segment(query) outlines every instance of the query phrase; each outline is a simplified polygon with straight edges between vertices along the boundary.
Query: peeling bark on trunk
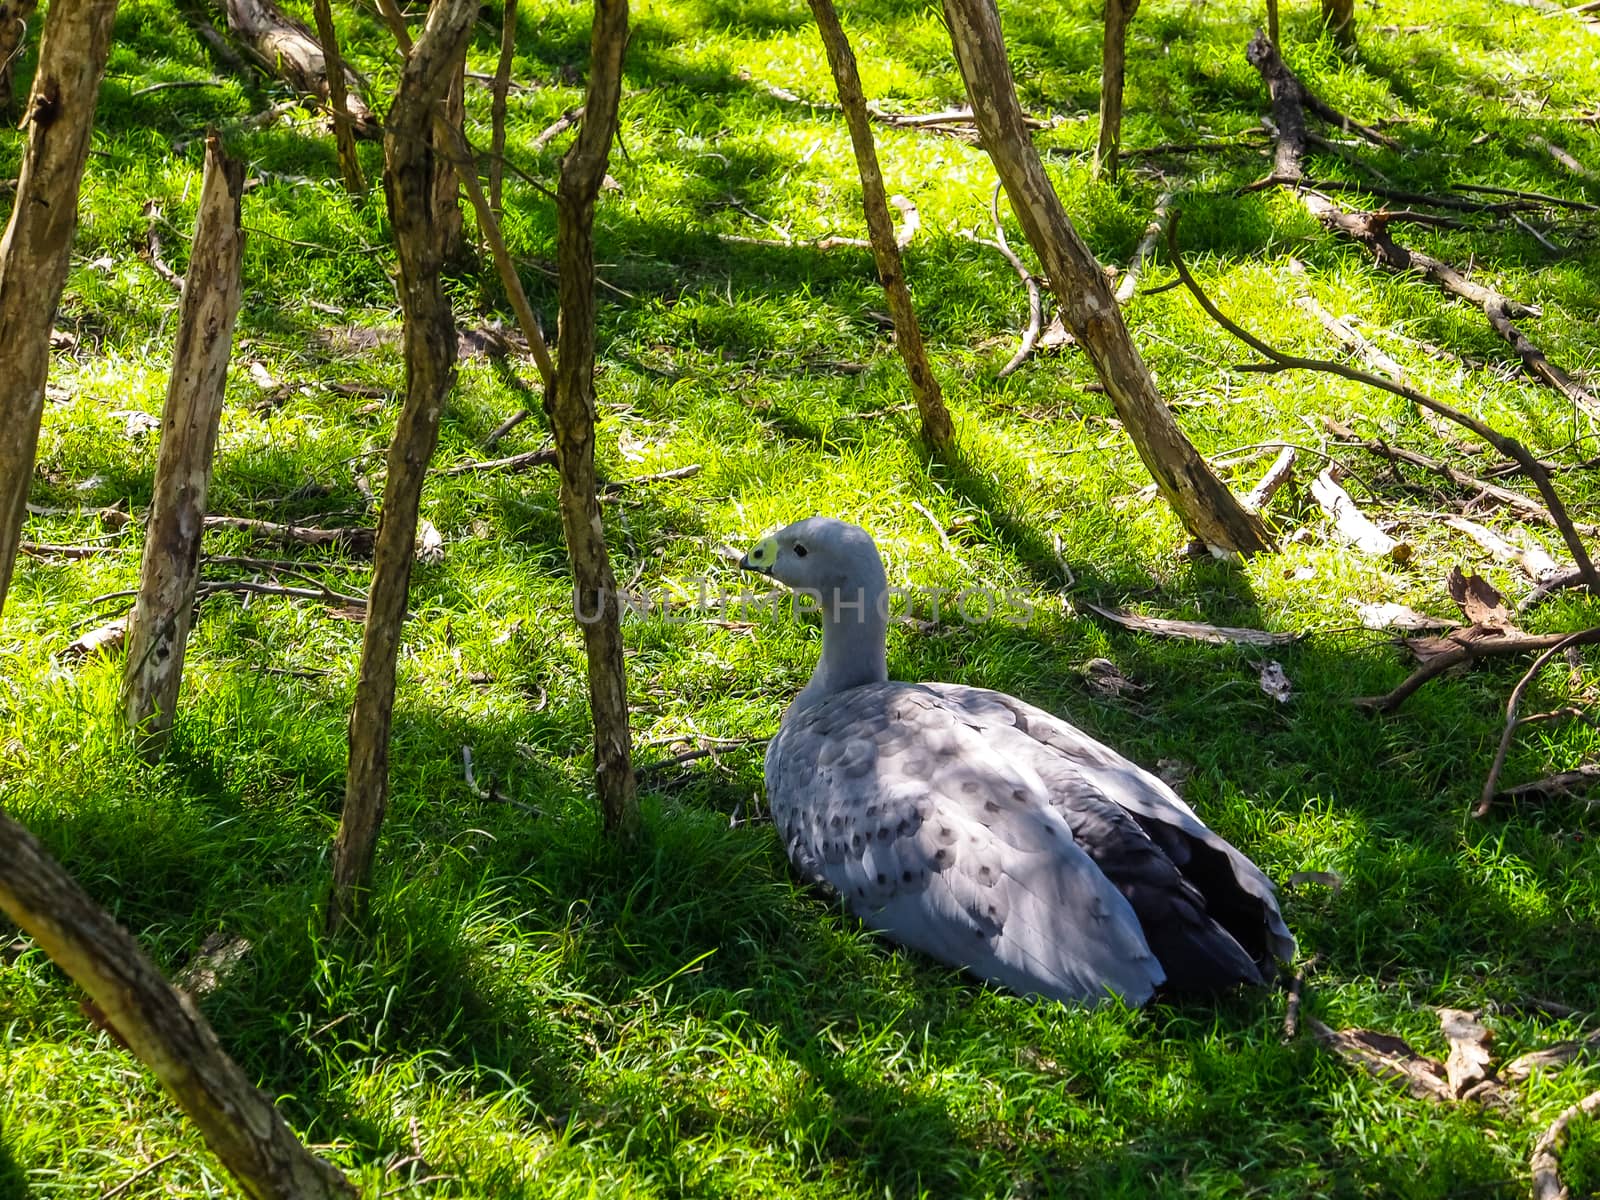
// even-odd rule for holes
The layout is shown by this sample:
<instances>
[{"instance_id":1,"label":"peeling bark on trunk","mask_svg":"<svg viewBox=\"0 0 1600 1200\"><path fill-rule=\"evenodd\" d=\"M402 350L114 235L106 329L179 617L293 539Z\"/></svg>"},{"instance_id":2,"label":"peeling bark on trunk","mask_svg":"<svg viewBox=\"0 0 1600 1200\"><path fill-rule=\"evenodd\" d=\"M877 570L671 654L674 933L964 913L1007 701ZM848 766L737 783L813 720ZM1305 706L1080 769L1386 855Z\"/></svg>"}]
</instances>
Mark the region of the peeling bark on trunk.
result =
<instances>
[{"instance_id":1,"label":"peeling bark on trunk","mask_svg":"<svg viewBox=\"0 0 1600 1200\"><path fill-rule=\"evenodd\" d=\"M196 1124L208 1144L247 1195L258 1200L318 1200L356 1196L356 1188L334 1167L309 1152L284 1122L268 1096L253 1085L224 1049L193 1001L166 980L130 934L92 900L24 827L0 812L0 907L89 995L124 1042Z\"/></svg>"},{"instance_id":2,"label":"peeling bark on trunk","mask_svg":"<svg viewBox=\"0 0 1600 1200\"><path fill-rule=\"evenodd\" d=\"M207 136L205 170L189 268L184 284L177 337L164 408L152 503L141 567L140 591L129 623L127 660L122 687L122 707L129 726L151 759L160 755L173 723L196 592L206 500L222 408L233 331L241 297L240 275L243 240L240 217L245 164L225 154L218 133Z\"/></svg>"},{"instance_id":3,"label":"peeling bark on trunk","mask_svg":"<svg viewBox=\"0 0 1600 1200\"><path fill-rule=\"evenodd\" d=\"M547 407L556 444L561 478L559 504L574 575L574 601L587 652L589 693L595 736L595 779L604 822L608 831L628 837L638 825L635 775L631 763L627 687L616 582L609 559L594 472L596 401L594 376L595 338L594 211L618 122L623 58L628 34L628 0L595 0L589 77L580 132L564 158L557 190L557 243L560 308L555 387L547 392Z\"/></svg>"},{"instance_id":4,"label":"peeling bark on trunk","mask_svg":"<svg viewBox=\"0 0 1600 1200\"><path fill-rule=\"evenodd\" d=\"M1118 172L1118 156L1120 147L1125 73L1127 28L1137 10L1139 0L1106 0L1100 100L1098 141L1093 163L1093 172L1097 177L1103 173L1109 180L1115 180Z\"/></svg>"},{"instance_id":5,"label":"peeling bark on trunk","mask_svg":"<svg viewBox=\"0 0 1600 1200\"><path fill-rule=\"evenodd\" d=\"M41 38L39 60L24 121L26 142L12 211L0 247L0 387L0 612L4 606L23 526L41 422L50 348L50 334L69 264L81 177L89 148L95 104L110 45L117 0L56 0L49 6Z\"/></svg>"},{"instance_id":6,"label":"peeling bark on trunk","mask_svg":"<svg viewBox=\"0 0 1600 1200\"><path fill-rule=\"evenodd\" d=\"M280 10L269 0L213 0L225 14L229 31L250 53L266 73L287 83L298 91L325 101L330 100L327 64L321 44L304 26ZM381 132L381 126L363 98L361 80L346 67L344 81L353 128L357 135L366 138L377 138Z\"/></svg>"},{"instance_id":7,"label":"peeling bark on trunk","mask_svg":"<svg viewBox=\"0 0 1600 1200\"><path fill-rule=\"evenodd\" d=\"M854 55L831 0L809 0L832 70L852 142L863 190L864 211L874 258L894 325L898 349L905 364L920 416L923 437L937 453L949 448L955 432L937 380L930 367L906 280L871 130L870 119Z\"/></svg>"},{"instance_id":8,"label":"peeling bark on trunk","mask_svg":"<svg viewBox=\"0 0 1600 1200\"><path fill-rule=\"evenodd\" d=\"M410 52L386 123L384 184L397 250L407 376L405 399L387 458L388 473L375 551L360 673L349 725L350 746L344 807L335 846L328 923L331 930L362 919L372 859L387 800L389 747L398 648L404 620L423 479L437 441L441 408L455 380L456 335L452 312L440 281L443 250L437 238L436 155L431 138L434 111L459 73L461 55L477 12L477 0L439 0L430 9L425 29Z\"/></svg>"},{"instance_id":9,"label":"peeling bark on trunk","mask_svg":"<svg viewBox=\"0 0 1600 1200\"><path fill-rule=\"evenodd\" d=\"M29 25L36 8L37 0L0 0L0 117L13 112L13 78L16 61L21 56Z\"/></svg>"},{"instance_id":10,"label":"peeling bark on trunk","mask_svg":"<svg viewBox=\"0 0 1600 1200\"><path fill-rule=\"evenodd\" d=\"M1273 548L1259 517L1247 511L1219 480L1176 425L1129 334L1103 271L1072 225L1032 143L1018 102L994 0L944 0L944 10L958 62L984 143L1029 240L1047 272L1065 324L1089 356L1145 466L1190 533L1217 549L1249 554Z\"/></svg>"},{"instance_id":11,"label":"peeling bark on trunk","mask_svg":"<svg viewBox=\"0 0 1600 1200\"><path fill-rule=\"evenodd\" d=\"M320 43L324 54L330 110L334 126L338 158L345 187L353 195L364 194L366 187L359 161L346 81L346 70L341 55L329 0L315 0L314 9Z\"/></svg>"}]
</instances>

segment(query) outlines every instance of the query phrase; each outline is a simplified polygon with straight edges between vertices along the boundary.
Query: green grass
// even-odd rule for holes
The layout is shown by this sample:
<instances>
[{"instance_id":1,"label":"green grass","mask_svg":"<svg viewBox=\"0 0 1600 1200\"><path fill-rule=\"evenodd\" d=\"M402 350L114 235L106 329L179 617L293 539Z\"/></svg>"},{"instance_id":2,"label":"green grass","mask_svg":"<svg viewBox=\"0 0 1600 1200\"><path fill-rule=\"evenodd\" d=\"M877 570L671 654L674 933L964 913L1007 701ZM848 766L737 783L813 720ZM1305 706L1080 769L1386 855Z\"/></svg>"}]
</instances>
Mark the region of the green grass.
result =
<instances>
[{"instance_id":1,"label":"green grass","mask_svg":"<svg viewBox=\"0 0 1600 1200\"><path fill-rule=\"evenodd\" d=\"M200 179L197 131L215 122L251 166L239 351L294 387L274 404L242 368L231 378L212 495L216 512L319 523L367 522L356 470L378 485L403 370L396 345L355 351L350 332L397 324L381 191L355 202L340 191L331 138L304 119L252 131L241 123L282 96L215 63L166 3L125 0L96 132L74 262L58 324L79 339L55 359L33 500L82 513L30 520L33 540L104 543L107 553L73 564L22 560L0 630L0 797L174 973L218 929L252 942L244 967L203 1005L224 1043L303 1134L377 1196L1463 1196L1520 1194L1536 1131L1600 1081L1594 1062L1531 1083L1512 1112L1428 1105L1281 1035L1281 993L1132 1011L1084 1012L998 994L883 946L792 882L768 824L729 821L761 810L760 753L747 749L646 778L640 845L607 845L590 794L586 697L551 472L432 479L423 512L447 537L445 561L417 569L400 672L391 803L378 858L371 940L328 942L319 933L361 628L305 601L208 599L191 641L182 711L166 761L147 769L118 733L118 662L65 658L71 639L117 610L95 598L136 582L138 532L104 532L96 508L148 506L156 441L126 434L127 411L160 412L176 297L141 257L148 199L162 207L167 258L181 272ZM1339 871L1343 890L1299 889L1284 904L1313 970L1310 1013L1396 1033L1441 1056L1434 1005L1486 1009L1504 1059L1579 1031L1518 1006L1529 996L1600 1010L1600 876L1581 800L1466 818L1498 736L1514 663L1436 682L1390 719L1349 703L1398 682L1408 665L1384 636L1360 630L1353 602L1396 600L1448 614L1443 575L1463 563L1518 595L1527 589L1436 518L1456 498L1324 444L1317 415L1478 468L1401 402L1328 377L1233 374L1244 354L1178 290L1134 300L1129 323L1187 431L1208 456L1283 438L1348 458L1361 503L1417 546L1408 569L1355 556L1298 500L1278 512L1284 552L1238 565L1192 561L1080 354L1044 355L1002 382L1025 306L1011 269L961 233L987 234L992 172L980 151L957 140L879 129L885 175L922 209L907 268L961 440L955 465L932 463L916 441L868 255L722 243L716 234L857 234L859 187L839 117L772 98L760 83L829 97L806 7L792 0L654 0L635 11L620 152L596 220L601 291L601 469L614 479L699 463L699 476L624 492L606 511L618 576L653 591L735 579L717 549L818 511L871 526L897 583L957 589L978 580L1032 597L1035 620L895 629L891 671L998 687L1066 715L1144 763L1181 759L1192 804L1279 880L1306 869ZM1286 350L1339 353L1295 296L1350 314L1427 389L1569 464L1593 454L1590 426L1528 381L1479 315L1322 233L1288 195L1234 192L1268 166L1252 148L1138 161L1120 186L1089 179L1100 26L1091 6L1005 8L1025 104L1057 120L1040 138L1069 211L1102 261L1126 264L1159 192L1177 190L1191 264L1230 314ZM1526 140L1538 133L1600 168L1600 131L1574 120L1600 91L1593 30L1489 0L1394 1L1371 13L1353 62L1317 40L1309 7L1284 14L1290 60L1323 95L1364 120L1396 116L1404 151L1352 150L1402 188L1491 183L1600 201ZM221 1194L223 1172L144 1070L86 1022L62 973L0 924L0 1198L97 1195L174 1151L123 1196ZM666 757L674 737L767 735L817 653L805 624L761 613L742 623L639 617L626 630L639 757ZM1244 137L1268 108L1243 51L1251 22L1217 7L1149 0L1132 25L1126 145ZM1592 220L1546 223L1559 256L1514 226L1401 234L1545 309L1528 331L1570 371L1600 366L1600 256ZM566 137L535 153L536 134L580 97L589 19L583 5L524 3L508 153L536 177L553 178ZM962 97L936 6L875 0L846 10L869 95L909 108L940 108ZM438 464L484 457L484 435L531 396L531 365L468 361L445 415ZM1108 629L1073 606L1083 601L1314 635L1279 652L1175 644ZM507 233L535 302L553 329L553 213L536 189L508 179ZM1600 736L1577 725L1520 736L1505 778L1518 782L1592 758ZM342 13L349 53L383 98L397 75L375 16ZM301 552L297 565L341 592L364 591L368 565L334 552ZM494 285L471 273L451 282L462 324L505 314ZM1529 615L1530 629L1575 629L1596 621L1596 602L1569 594ZM1089 658L1107 657L1149 690L1109 700L1083 682ZM1578 1188L1600 1181L1600 1132L1576 1130L1566 1169ZM1593 678L1552 669L1529 702L1551 707L1588 694ZM477 799L461 778L464 743L485 777L525 808ZM1598 520L1592 472L1559 476L1579 519ZM1281 660L1297 694L1280 706L1256 686L1264 658ZM954 562L912 501L956 527ZM498 32L481 26L471 65L491 71ZM471 89L468 123L487 144L487 93ZM1486 361L1468 368L1402 338L1441 344ZM210 78L221 86L136 93L155 81ZM0 135L0 179L16 173L16 134ZM1319 154L1316 172L1360 180L1349 163ZM543 442L530 420L498 452ZM1229 473L1242 489L1266 466L1260 458ZM248 552L232 534L207 549Z\"/></svg>"}]
</instances>

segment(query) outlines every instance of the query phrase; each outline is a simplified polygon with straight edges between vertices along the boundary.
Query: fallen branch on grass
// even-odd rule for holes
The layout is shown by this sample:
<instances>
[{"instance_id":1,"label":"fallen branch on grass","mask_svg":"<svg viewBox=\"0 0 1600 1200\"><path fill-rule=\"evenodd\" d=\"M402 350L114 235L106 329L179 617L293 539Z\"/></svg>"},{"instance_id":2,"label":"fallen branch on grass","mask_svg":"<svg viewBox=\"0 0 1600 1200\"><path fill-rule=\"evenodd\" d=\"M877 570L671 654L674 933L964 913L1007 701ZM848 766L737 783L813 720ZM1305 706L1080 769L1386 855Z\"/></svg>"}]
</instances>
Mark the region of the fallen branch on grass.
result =
<instances>
[{"instance_id":1,"label":"fallen branch on grass","mask_svg":"<svg viewBox=\"0 0 1600 1200\"><path fill-rule=\"evenodd\" d=\"M688 465L659 472L616 480L601 481L596 485L601 495L611 494L644 484L691 478L699 474L703 468L701 464L688 464Z\"/></svg>"},{"instance_id":2,"label":"fallen branch on grass","mask_svg":"<svg viewBox=\"0 0 1600 1200\"><path fill-rule=\"evenodd\" d=\"M1507 757L1514 734L1523 722L1518 721L1518 712L1527 689L1542 670L1554 657L1569 648L1600 641L1600 629L1590 629L1569 635L1557 641L1544 650L1524 674L1512 691L1507 703L1505 726L1494 758L1480 794L1480 799L1472 811L1473 818L1485 817L1492 807L1497 791L1499 778ZM1547 719L1544 714L1539 714L1540 719Z\"/></svg>"},{"instance_id":3,"label":"fallen branch on grass","mask_svg":"<svg viewBox=\"0 0 1600 1200\"><path fill-rule=\"evenodd\" d=\"M1168 230L1169 249L1177 275L1207 314L1227 331L1261 355L1267 361L1240 365L1237 369L1269 373L1298 369L1319 371L1388 391L1471 431L1501 453L1517 462L1536 486L1573 557L1576 567L1591 591L1600 592L1600 582L1587 551L1540 461L1515 438L1508 437L1479 419L1432 398L1412 386L1331 361L1308 358L1281 353L1237 324L1212 302L1185 266L1178 245L1178 219L1175 214Z\"/></svg>"},{"instance_id":4,"label":"fallen branch on grass","mask_svg":"<svg viewBox=\"0 0 1600 1200\"><path fill-rule=\"evenodd\" d=\"M1492 288L1468 279L1449 264L1396 243L1386 229L1390 218L1382 212L1348 212L1319 192L1334 189L1330 181L1307 182L1302 169L1307 150L1306 110L1325 116L1326 107L1285 64L1274 45L1258 29L1245 54L1268 87L1278 138L1273 175L1266 182L1293 187L1308 211L1322 223L1369 249L1379 264L1398 273L1417 272L1447 292L1481 308L1494 331L1518 353L1528 374L1590 413L1600 415L1600 401L1552 364L1513 323L1513 319L1541 315L1535 307L1511 300ZM1535 202L1590 209L1596 206L1539 194L1484 186L1460 185L1457 190L1510 197L1517 202ZM1412 197L1407 198L1437 204L1446 197ZM1383 194L1369 186L1363 190Z\"/></svg>"},{"instance_id":5,"label":"fallen branch on grass","mask_svg":"<svg viewBox=\"0 0 1600 1200\"><path fill-rule=\"evenodd\" d=\"M1173 197L1172 192L1163 192L1156 201L1152 218L1146 228L1128 268L1115 291L1116 300L1122 304L1128 303L1136 293L1139 279L1143 269L1161 238L1168 216L1168 209Z\"/></svg>"},{"instance_id":6,"label":"fallen branch on grass","mask_svg":"<svg viewBox=\"0 0 1600 1200\"><path fill-rule=\"evenodd\" d=\"M1589 629L1577 634L1531 634L1500 628L1473 625L1440 637L1406 639L1406 645L1425 655L1416 670L1399 685L1384 695L1358 698L1353 702L1359 706L1381 712L1393 712L1427 682L1453 668L1473 663L1481 659L1544 651L1580 637L1584 640L1571 644L1588 644L1600 641L1600 628Z\"/></svg>"},{"instance_id":7,"label":"fallen branch on grass","mask_svg":"<svg viewBox=\"0 0 1600 1200\"><path fill-rule=\"evenodd\" d=\"M1274 633L1255 629L1219 626L1191 621L1147 617L1086 602L1086 607L1105 619L1126 629L1161 636L1208 643L1262 646L1288 645L1300 640L1302 635L1290 633Z\"/></svg>"},{"instance_id":8,"label":"fallen branch on grass","mask_svg":"<svg viewBox=\"0 0 1600 1200\"><path fill-rule=\"evenodd\" d=\"M329 101L327 66L321 45L308 29L267 0L213 0L214 6L224 10L229 31L245 47L263 72L287 83L299 93L312 95L322 102ZM380 136L381 126L363 98L363 81L346 66L344 79L351 125L356 135L370 139Z\"/></svg>"},{"instance_id":9,"label":"fallen branch on grass","mask_svg":"<svg viewBox=\"0 0 1600 1200\"><path fill-rule=\"evenodd\" d=\"M495 471L514 472L541 466L554 465L557 460L555 447L548 446L535 450L493 460L477 460L437 469L434 474L442 476L455 476L471 473Z\"/></svg>"},{"instance_id":10,"label":"fallen branch on grass","mask_svg":"<svg viewBox=\"0 0 1600 1200\"><path fill-rule=\"evenodd\" d=\"M1481 547L1499 561L1513 564L1537 584L1542 584L1562 574L1560 567L1542 547L1535 546L1526 548L1515 546L1494 531L1464 517L1455 516L1446 518L1445 524L1466 534Z\"/></svg>"},{"instance_id":11,"label":"fallen branch on grass","mask_svg":"<svg viewBox=\"0 0 1600 1200\"><path fill-rule=\"evenodd\" d=\"M1568 798L1580 791L1587 790L1600 781L1600 764L1585 764L1580 767L1507 789L1499 794L1498 798L1515 802L1535 798Z\"/></svg>"},{"instance_id":12,"label":"fallen branch on grass","mask_svg":"<svg viewBox=\"0 0 1600 1200\"><path fill-rule=\"evenodd\" d=\"M1571 1125L1577 1119L1593 1115L1600 1107L1600 1091L1595 1091L1577 1103L1562 1111L1537 1141L1530 1160L1534 1200L1567 1200L1569 1192L1561 1180L1559 1170L1559 1157Z\"/></svg>"},{"instance_id":13,"label":"fallen branch on grass","mask_svg":"<svg viewBox=\"0 0 1600 1200\"><path fill-rule=\"evenodd\" d=\"M1560 529L1559 525L1548 509L1536 500L1513 490L1494 483L1449 464L1416 451L1392 445L1378 438L1363 439L1347 426L1325 416L1320 419L1326 429L1335 436L1376 456L1386 459L1392 463L1410 465L1435 475L1459 487L1473 491L1476 499L1484 498L1491 499L1510 508L1522 518ZM1592 534L1598 531L1595 525L1572 523L1577 532ZM1517 463L1515 468L1520 472L1523 468Z\"/></svg>"},{"instance_id":14,"label":"fallen branch on grass","mask_svg":"<svg viewBox=\"0 0 1600 1200\"><path fill-rule=\"evenodd\" d=\"M216 515L209 515L204 518L205 529L226 529L265 539L292 545L338 547L357 557L367 557L372 554L377 530L366 527L315 528L248 518Z\"/></svg>"},{"instance_id":15,"label":"fallen branch on grass","mask_svg":"<svg viewBox=\"0 0 1600 1200\"><path fill-rule=\"evenodd\" d=\"M990 241L968 234L971 240L994 249L1002 255L1017 274L1026 291L1028 302L1028 322L1017 350L1012 357L997 373L997 378L1005 378L1023 365L1031 355L1039 340L1042 323L1042 298L1038 279L1011 247L1006 237L999 211L999 201L1002 185L998 180L991 198L991 210L995 231L995 240Z\"/></svg>"},{"instance_id":16,"label":"fallen branch on grass","mask_svg":"<svg viewBox=\"0 0 1600 1200\"><path fill-rule=\"evenodd\" d=\"M1400 565L1412 558L1411 546L1398 541L1382 531L1360 511L1354 500L1334 479L1332 467L1322 471L1311 484L1310 491L1319 506L1334 522L1336 531L1358 550L1369 555L1388 558Z\"/></svg>"},{"instance_id":17,"label":"fallen branch on grass","mask_svg":"<svg viewBox=\"0 0 1600 1200\"><path fill-rule=\"evenodd\" d=\"M706 739L698 746L662 759L640 764L636 768L636 775L641 778L669 768L709 757L714 759L722 752L730 750L764 746L770 738L748 738L726 739L716 738ZM672 739L679 742L684 739Z\"/></svg>"},{"instance_id":18,"label":"fallen branch on grass","mask_svg":"<svg viewBox=\"0 0 1600 1200\"><path fill-rule=\"evenodd\" d=\"M1241 501L1244 507L1253 512L1261 512L1278 492L1293 480L1298 448L1284 445L1264 476Z\"/></svg>"},{"instance_id":19,"label":"fallen branch on grass","mask_svg":"<svg viewBox=\"0 0 1600 1200\"><path fill-rule=\"evenodd\" d=\"M73 560L80 560L107 553L114 554L131 552L131 548L122 546L102 545L70 545L24 541L18 544L20 553L37 558L55 558Z\"/></svg>"},{"instance_id":20,"label":"fallen branch on grass","mask_svg":"<svg viewBox=\"0 0 1600 1200\"><path fill-rule=\"evenodd\" d=\"M1600 1032L1596 1032L1579 1041L1565 1041L1538 1051L1527 1053L1506 1064L1501 1073L1504 1078L1516 1081L1528 1080L1535 1072L1558 1068L1588 1053L1600 1051Z\"/></svg>"},{"instance_id":21,"label":"fallen branch on grass","mask_svg":"<svg viewBox=\"0 0 1600 1200\"><path fill-rule=\"evenodd\" d=\"M1453 1098L1440 1065L1418 1054L1401 1038L1364 1029L1335 1030L1315 1018L1309 1018L1306 1023L1318 1041L1341 1058L1377 1078L1403 1083L1411 1094L1420 1099L1446 1101Z\"/></svg>"}]
</instances>

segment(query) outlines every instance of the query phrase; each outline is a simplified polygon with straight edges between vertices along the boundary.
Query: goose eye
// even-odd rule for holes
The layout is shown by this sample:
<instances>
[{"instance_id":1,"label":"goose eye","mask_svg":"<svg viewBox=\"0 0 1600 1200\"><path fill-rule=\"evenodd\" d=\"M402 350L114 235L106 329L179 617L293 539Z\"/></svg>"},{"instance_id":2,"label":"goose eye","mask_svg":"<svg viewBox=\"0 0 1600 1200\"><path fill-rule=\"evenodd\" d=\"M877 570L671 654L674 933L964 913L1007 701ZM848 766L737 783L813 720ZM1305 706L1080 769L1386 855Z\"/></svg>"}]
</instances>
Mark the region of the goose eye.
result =
<instances>
[{"instance_id":1,"label":"goose eye","mask_svg":"<svg viewBox=\"0 0 1600 1200\"><path fill-rule=\"evenodd\" d=\"M806 547L802 544L797 544L793 547L793 551L796 557L803 558L808 554Z\"/></svg>"}]
</instances>

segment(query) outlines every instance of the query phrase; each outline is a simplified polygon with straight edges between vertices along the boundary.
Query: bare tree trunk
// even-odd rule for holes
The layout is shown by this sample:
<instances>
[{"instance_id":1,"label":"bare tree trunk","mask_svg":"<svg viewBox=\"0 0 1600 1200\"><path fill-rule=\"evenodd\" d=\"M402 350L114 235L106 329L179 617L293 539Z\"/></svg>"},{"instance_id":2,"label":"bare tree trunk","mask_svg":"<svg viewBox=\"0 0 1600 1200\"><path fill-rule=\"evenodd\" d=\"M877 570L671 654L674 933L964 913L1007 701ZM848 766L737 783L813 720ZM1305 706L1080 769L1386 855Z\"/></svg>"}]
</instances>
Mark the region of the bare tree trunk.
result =
<instances>
[{"instance_id":1,"label":"bare tree trunk","mask_svg":"<svg viewBox=\"0 0 1600 1200\"><path fill-rule=\"evenodd\" d=\"M215 1033L189 997L172 986L142 951L135 939L91 899L24 827L0 812L0 907L89 995L118 1034L196 1124L208 1144L248 1196L260 1200L314 1200L353 1197L357 1191L339 1171L311 1153L294 1136L267 1095L254 1086L220 1045Z\"/></svg>"},{"instance_id":2,"label":"bare tree trunk","mask_svg":"<svg viewBox=\"0 0 1600 1200\"><path fill-rule=\"evenodd\" d=\"M491 118L491 138L489 172L489 204L497 220L503 215L502 193L503 187L503 162L506 132L507 101L516 43L518 0L504 0L501 47L493 84Z\"/></svg>"},{"instance_id":3,"label":"bare tree trunk","mask_svg":"<svg viewBox=\"0 0 1600 1200\"><path fill-rule=\"evenodd\" d=\"M473 150L462 128L447 121L441 111L435 111L433 124L436 147L456 164L461 182L476 213L484 240L488 243L520 328L536 362L544 388L548 391L553 385L555 368L538 322L504 241L497 217L483 191L477 176ZM403 54L410 54L412 42L403 17L393 0L379 0L379 9Z\"/></svg>"},{"instance_id":4,"label":"bare tree trunk","mask_svg":"<svg viewBox=\"0 0 1600 1200\"><path fill-rule=\"evenodd\" d=\"M117 0L55 0L49 6L41 38L39 60L24 120L26 142L11 216L0 244L0 375L0 612L4 606L23 526L41 422L53 322L68 269L81 177L89 148L96 100L110 45Z\"/></svg>"},{"instance_id":5,"label":"bare tree trunk","mask_svg":"<svg viewBox=\"0 0 1600 1200\"><path fill-rule=\"evenodd\" d=\"M1065 325L1087 352L1145 466L1190 533L1216 549L1247 554L1272 548L1260 518L1246 510L1215 476L1174 422L1131 338L1102 269L1071 224L1031 142L1016 95L994 0L943 0L946 19L981 136L1029 240L1048 274Z\"/></svg>"},{"instance_id":6,"label":"bare tree trunk","mask_svg":"<svg viewBox=\"0 0 1600 1200\"><path fill-rule=\"evenodd\" d=\"M0 116L13 112L13 72L16 61L23 53L28 25L36 8L37 0L0 0Z\"/></svg>"},{"instance_id":7,"label":"bare tree trunk","mask_svg":"<svg viewBox=\"0 0 1600 1200\"><path fill-rule=\"evenodd\" d=\"M229 31L251 54L268 75L281 79L300 92L325 101L330 100L328 66L322 46L302 24L287 15L269 0L212 0L225 13ZM360 79L345 67L343 84L347 92L347 106L355 132L361 137L374 138L380 134L379 123L363 99Z\"/></svg>"},{"instance_id":8,"label":"bare tree trunk","mask_svg":"<svg viewBox=\"0 0 1600 1200\"><path fill-rule=\"evenodd\" d=\"M1279 38L1279 9L1278 0L1266 0L1266 8L1268 35L1274 45L1278 44Z\"/></svg>"},{"instance_id":9,"label":"bare tree trunk","mask_svg":"<svg viewBox=\"0 0 1600 1200\"><path fill-rule=\"evenodd\" d=\"M1139 0L1106 0L1100 102L1098 141L1093 163L1093 172L1097 178L1103 172L1108 179L1115 180L1118 173L1118 156L1120 147L1125 73L1125 53L1127 28L1137 9Z\"/></svg>"},{"instance_id":10,"label":"bare tree trunk","mask_svg":"<svg viewBox=\"0 0 1600 1200\"><path fill-rule=\"evenodd\" d=\"M929 364L905 276L874 143L869 116L853 52L831 0L809 0L824 43L853 144L863 190L864 211L875 262L893 320L898 348L904 361L921 418L923 438L937 452L944 452L951 443L955 432L937 380Z\"/></svg>"},{"instance_id":11,"label":"bare tree trunk","mask_svg":"<svg viewBox=\"0 0 1600 1200\"><path fill-rule=\"evenodd\" d=\"M205 170L189 268L184 282L178 331L164 409L152 504L141 568L140 592L128 626L128 657L121 689L125 718L148 757L160 756L173 722L195 598L204 519L234 326L241 299L240 275L243 240L240 217L245 165L224 152L219 134L207 136Z\"/></svg>"},{"instance_id":12,"label":"bare tree trunk","mask_svg":"<svg viewBox=\"0 0 1600 1200\"><path fill-rule=\"evenodd\" d=\"M350 746L344 807L335 846L328 923L331 930L362 918L371 863L387 800L390 728L399 642L404 620L421 493L426 469L437 442L440 411L454 381L456 331L449 303L439 280L443 249L437 238L436 154L430 138L434 111L459 73L461 54L477 11L477 0L439 0L430 7L424 31L409 53L385 127L385 191L397 249L407 374L406 397L388 453L388 473L374 558L360 674L349 726Z\"/></svg>"},{"instance_id":13,"label":"bare tree trunk","mask_svg":"<svg viewBox=\"0 0 1600 1200\"><path fill-rule=\"evenodd\" d=\"M329 0L315 0L314 9L319 38L325 61L327 86L341 173L347 191L354 195L364 194L366 187L360 165L345 79L346 70L341 55Z\"/></svg>"},{"instance_id":14,"label":"bare tree trunk","mask_svg":"<svg viewBox=\"0 0 1600 1200\"><path fill-rule=\"evenodd\" d=\"M631 761L627 688L616 583L608 555L594 473L596 402L594 377L595 343L594 208L606 171L610 146L618 124L623 57L628 34L628 0L595 0L590 71L580 132L563 160L557 191L557 243L560 308L555 386L547 394L547 405L559 459L561 517L573 567L575 607L587 651L589 695L595 732L595 778L606 830L628 836L638 827L636 783Z\"/></svg>"},{"instance_id":15,"label":"bare tree trunk","mask_svg":"<svg viewBox=\"0 0 1600 1200\"><path fill-rule=\"evenodd\" d=\"M460 179L447 154L440 153L435 158L435 189L434 208L437 224L433 236L439 244L444 266L448 269L459 268L465 261L466 248L464 220L459 201ZM464 130L465 107L464 103L467 44L463 42L456 60L451 67L449 87L442 108L442 120L457 130ZM463 169L476 171L476 163ZM433 0L434 5L444 0Z\"/></svg>"},{"instance_id":16,"label":"bare tree trunk","mask_svg":"<svg viewBox=\"0 0 1600 1200\"><path fill-rule=\"evenodd\" d=\"M1321 10L1324 23L1338 45L1345 48L1353 48L1356 44L1354 19L1355 13L1355 0L1321 0ZM1273 44L1277 44L1277 37L1272 35Z\"/></svg>"}]
</instances>

